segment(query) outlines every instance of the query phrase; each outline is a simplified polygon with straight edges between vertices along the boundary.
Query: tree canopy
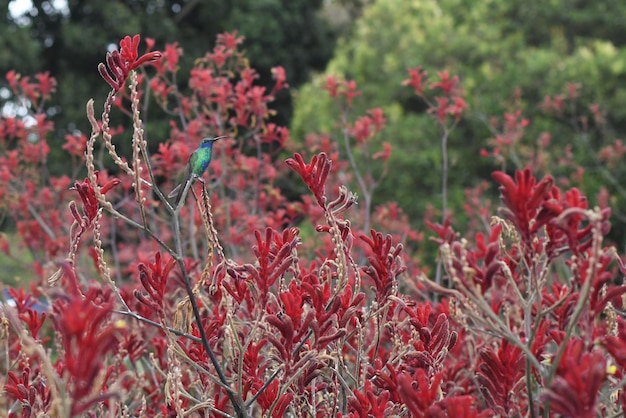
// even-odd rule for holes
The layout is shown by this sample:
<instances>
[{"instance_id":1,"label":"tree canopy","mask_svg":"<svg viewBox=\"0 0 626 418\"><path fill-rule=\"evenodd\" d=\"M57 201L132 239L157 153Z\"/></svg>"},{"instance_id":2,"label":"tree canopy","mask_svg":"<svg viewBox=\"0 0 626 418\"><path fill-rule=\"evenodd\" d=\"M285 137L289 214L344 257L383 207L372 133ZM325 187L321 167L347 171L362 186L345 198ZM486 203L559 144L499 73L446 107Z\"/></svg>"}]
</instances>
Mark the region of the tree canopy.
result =
<instances>
[{"instance_id":1,"label":"tree canopy","mask_svg":"<svg viewBox=\"0 0 626 418\"><path fill-rule=\"evenodd\" d=\"M261 85L271 86L270 68L280 64L286 71L290 85L295 87L307 80L311 71L323 69L334 47L334 36L326 21L321 18L318 11L322 4L322 0L239 0L226 2L215 0L129 0L119 1L97 0L67 0L67 10L55 9L48 0L32 0L33 6L24 16L10 16L6 2L3 12L4 25L0 25L0 74L6 74L10 69L25 75L48 70L58 81L57 92L52 99L52 107L56 112L54 119L57 127L67 132L75 129L86 130L87 124L84 114L84 103L90 97L105 97L107 86L102 81L96 69L107 49L117 48L116 42L124 36L139 33L144 38L154 38L156 47L161 48L167 43L175 43L185 51L179 64L184 69L189 69L194 61L209 50L219 32L236 30L247 39L245 45L251 66L259 72ZM291 97L284 93L277 101L282 124L287 123L291 110ZM187 80L177 80L181 88L185 88Z\"/></svg>"},{"instance_id":2,"label":"tree canopy","mask_svg":"<svg viewBox=\"0 0 626 418\"><path fill-rule=\"evenodd\" d=\"M449 140L451 200L458 209L464 202L463 187L475 186L497 167L492 160L480 159L480 150L488 146L488 139L494 136L493 117L504 120L504 114L518 111L531 122L524 130L523 141L530 154L545 133L549 133L551 151L556 162L567 146L586 172L583 183L591 199L605 185L623 201L625 196L614 180L620 176L617 171L608 172L589 149L596 151L615 140L616 133L626 128L626 97L619 87L626 77L626 49L623 45L626 30L615 17L623 16L626 6L609 1L594 2L570 1L543 2L501 1L472 2L465 0L378 0L364 10L362 17L356 22L350 37L340 39L327 69L298 91L292 129L295 139L311 131L337 133L335 110L329 98L312 94L330 75L355 80L363 95L354 102L354 115L363 114L367 108L382 107L389 122L380 139L393 144L389 174L376 192L378 201L396 200L413 219L423 219L425 197L440 194L441 170L440 132L427 113L427 106L401 83L408 78L406 69L421 66L432 76L445 70L460 77L469 110ZM546 112L544 99L557 96L569 98L568 107L560 114ZM557 176L571 176L574 168L554 163L549 169ZM602 109L602 122L592 109ZM568 87L575 90L572 97L567 96ZM580 125L582 118L587 121L585 126Z\"/></svg>"}]
</instances>

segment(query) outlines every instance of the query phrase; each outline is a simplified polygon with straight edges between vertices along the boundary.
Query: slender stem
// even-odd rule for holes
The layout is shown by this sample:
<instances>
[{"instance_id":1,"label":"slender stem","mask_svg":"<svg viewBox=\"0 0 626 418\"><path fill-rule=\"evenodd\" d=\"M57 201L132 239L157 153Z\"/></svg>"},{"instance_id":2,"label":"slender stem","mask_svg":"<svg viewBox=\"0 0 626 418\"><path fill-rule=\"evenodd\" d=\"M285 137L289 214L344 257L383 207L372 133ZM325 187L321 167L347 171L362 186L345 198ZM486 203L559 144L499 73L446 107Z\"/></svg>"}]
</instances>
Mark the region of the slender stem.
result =
<instances>
[{"instance_id":1,"label":"slender stem","mask_svg":"<svg viewBox=\"0 0 626 418\"><path fill-rule=\"evenodd\" d=\"M532 370L532 366L530 360L526 357L526 387L528 399L528 407L531 418L535 418L536 414L535 413L534 398L532 388L532 381L533 377Z\"/></svg>"},{"instance_id":2,"label":"slender stem","mask_svg":"<svg viewBox=\"0 0 626 418\"><path fill-rule=\"evenodd\" d=\"M280 365L269 378L257 392L246 404L246 408L249 408L256 400L267 388L271 382L275 379L282 368L282 365Z\"/></svg>"},{"instance_id":3,"label":"slender stem","mask_svg":"<svg viewBox=\"0 0 626 418\"><path fill-rule=\"evenodd\" d=\"M190 236L193 237L189 240L189 244L191 247L192 257L197 260L200 258L197 240L193 239L195 236L195 205L189 205L189 226L188 224Z\"/></svg>"},{"instance_id":4,"label":"slender stem","mask_svg":"<svg viewBox=\"0 0 626 418\"><path fill-rule=\"evenodd\" d=\"M227 240L229 248L231 255L234 259L237 259L239 254L237 248L233 243L232 234L232 228L233 223L230 210L230 199L226 199L227 193L227 189L224 181L219 181L219 188L220 194L223 199L223 210L225 221L226 226L224 230L227 235ZM227 178L231 174L227 172L228 166L226 159L226 153L220 153L221 164L222 168L222 179Z\"/></svg>"},{"instance_id":5,"label":"slender stem","mask_svg":"<svg viewBox=\"0 0 626 418\"><path fill-rule=\"evenodd\" d=\"M106 207L105 209L114 217L122 220L126 223L135 228L145 232L161 246L170 255L175 258L177 255L173 249L172 249L164 242L153 232L149 229L130 218L122 214L113 208Z\"/></svg>"},{"instance_id":6,"label":"slender stem","mask_svg":"<svg viewBox=\"0 0 626 418\"><path fill-rule=\"evenodd\" d=\"M548 386L551 383L556 373L558 366L566 348L568 342L571 337L580 317L588 303L588 299L592 288L592 282L597 276L598 261L600 258L602 238L601 225L598 225L602 222L601 215L592 212L590 216L590 222L594 223L592 230L592 246L590 252L590 257L588 271L586 275L586 279L580 292L577 303L571 316L564 337L554 358L547 381ZM561 219L567 214L567 210L560 215Z\"/></svg>"},{"instance_id":7,"label":"slender stem","mask_svg":"<svg viewBox=\"0 0 626 418\"><path fill-rule=\"evenodd\" d=\"M256 185L254 189L255 199L255 205L254 209L253 214L258 214L260 211L260 198L261 180L261 176L263 168L263 161L261 143L257 135L255 135L254 139L256 147L258 166L256 178Z\"/></svg>"},{"instance_id":8,"label":"slender stem","mask_svg":"<svg viewBox=\"0 0 626 418\"><path fill-rule=\"evenodd\" d=\"M342 116L342 122L343 126L342 131L346 153L350 164L361 190L365 204L365 209L363 230L369 231L370 227L371 209L371 195L355 161L351 148L346 115L345 112Z\"/></svg>"},{"instance_id":9,"label":"slender stem","mask_svg":"<svg viewBox=\"0 0 626 418\"><path fill-rule=\"evenodd\" d=\"M441 141L442 163L442 182L441 186L442 202L442 225L445 223L447 214L448 196L447 198L448 189L447 191L448 176L449 164L448 157L447 144L450 131L444 124L443 128L444 130ZM435 283L441 285L443 271L441 258L437 263L435 278Z\"/></svg>"},{"instance_id":10,"label":"slender stem","mask_svg":"<svg viewBox=\"0 0 626 418\"><path fill-rule=\"evenodd\" d=\"M178 89L176 73L172 73L172 81L173 95L176 100L178 113L177 113L184 133L188 143L190 139L187 127L187 122L185 117L183 113L183 107L181 102L179 89Z\"/></svg>"},{"instance_id":11,"label":"slender stem","mask_svg":"<svg viewBox=\"0 0 626 418\"><path fill-rule=\"evenodd\" d=\"M461 283L461 280L457 278L455 281L460 283L459 290L446 289L435 283L431 283L431 287L439 292L440 290L450 295L458 294L457 299L465 304L464 299L468 299L474 306L467 310L467 315L477 323L483 323L491 330L512 344L520 348L524 353L532 364L537 370L542 371L543 369L542 365L534 355L531 350L504 322L492 309L481 293ZM447 248L448 257L444 256L447 264L451 262L449 255L449 246L444 244Z\"/></svg>"},{"instance_id":12,"label":"slender stem","mask_svg":"<svg viewBox=\"0 0 626 418\"><path fill-rule=\"evenodd\" d=\"M111 251L113 262L115 266L116 284L120 284L122 279L121 274L122 271L120 263L118 249L116 244L117 242L117 223L115 219L111 224L110 229Z\"/></svg>"},{"instance_id":13,"label":"slender stem","mask_svg":"<svg viewBox=\"0 0 626 418\"><path fill-rule=\"evenodd\" d=\"M201 339L197 337L187 333L183 332L171 327L168 327L137 314L133 311L129 311L113 310L112 312L122 315L129 316L141 322L143 322L161 329L165 329L175 335L187 338L195 342L201 342Z\"/></svg>"},{"instance_id":14,"label":"slender stem","mask_svg":"<svg viewBox=\"0 0 626 418\"><path fill-rule=\"evenodd\" d=\"M38 213L34 207L29 203L27 205L28 210L38 223L44 231L50 238L50 239L54 240L57 238L52 230Z\"/></svg>"},{"instance_id":15,"label":"slender stem","mask_svg":"<svg viewBox=\"0 0 626 418\"><path fill-rule=\"evenodd\" d=\"M238 418L247 416L229 387L227 379L214 353L209 344L207 335L202 322L202 319L187 270L182 255L182 244L180 230L179 210L182 205L179 204L172 218L175 241L175 246L177 254L175 258L178 265L182 273L184 286L188 296L201 339L202 344L214 367L222 384L227 388L226 392Z\"/></svg>"},{"instance_id":16,"label":"slender stem","mask_svg":"<svg viewBox=\"0 0 626 418\"><path fill-rule=\"evenodd\" d=\"M449 164L448 157L447 144L450 131L449 131L447 127L444 127L444 132L442 138L441 144L442 158L442 183L441 187L442 199L442 223L445 222L446 218L448 202L448 192L447 188Z\"/></svg>"}]
</instances>

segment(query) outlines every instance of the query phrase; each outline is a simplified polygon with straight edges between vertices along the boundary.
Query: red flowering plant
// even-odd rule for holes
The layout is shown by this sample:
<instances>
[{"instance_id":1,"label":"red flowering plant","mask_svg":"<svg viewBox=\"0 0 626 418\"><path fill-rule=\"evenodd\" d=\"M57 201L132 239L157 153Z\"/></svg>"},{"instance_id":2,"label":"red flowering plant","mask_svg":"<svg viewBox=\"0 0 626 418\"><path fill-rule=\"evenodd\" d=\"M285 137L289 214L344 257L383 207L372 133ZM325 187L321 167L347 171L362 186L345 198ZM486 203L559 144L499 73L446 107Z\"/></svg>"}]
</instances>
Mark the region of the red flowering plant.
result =
<instances>
[{"instance_id":1,"label":"red flowering plant","mask_svg":"<svg viewBox=\"0 0 626 418\"><path fill-rule=\"evenodd\" d=\"M464 98L464 94L460 78L456 75L452 75L446 70L438 72L435 81L429 81L428 72L421 67L408 68L409 78L403 81L403 85L412 87L414 92L427 105L428 113L435 119L442 130L441 139L441 165L442 169L441 188L441 224L449 223L452 215L448 209L448 185L449 167L448 144L450 136L461 120L462 115L468 109ZM441 261L439 261L435 273L435 282L441 285L443 272ZM434 212L425 216L425 224L432 226Z\"/></svg>"},{"instance_id":2,"label":"red flowering plant","mask_svg":"<svg viewBox=\"0 0 626 418\"><path fill-rule=\"evenodd\" d=\"M46 262L59 255L63 248L67 229L64 215L63 202L68 194L67 189L70 183L70 177L48 178L46 168L50 148L47 141L47 135L53 128L53 124L45 117L45 105L56 88L56 81L47 73L36 74L34 81L11 70L6 76L15 104L25 110L26 116L11 115L0 118L0 198L3 212L10 216L18 231L23 243L32 255L38 269L43 269ZM0 246L5 252L9 252L9 244L5 236L0 236Z\"/></svg>"},{"instance_id":3,"label":"red flowering plant","mask_svg":"<svg viewBox=\"0 0 626 418\"><path fill-rule=\"evenodd\" d=\"M340 145L330 137L308 136L309 155L296 152L283 163L276 156L290 146L288 130L269 122L274 95L288 86L283 68L274 68L275 85L269 90L255 84L258 76L239 49L243 39L235 33L219 35L215 48L194 63L187 91L177 84L178 60L183 51L177 44L166 45L163 52L152 51L154 43L148 39L146 54L139 56L140 37L126 37L97 69L112 89L98 118L91 100L86 106L92 134L66 137L65 149L88 169L85 180L49 179L49 186L36 174L46 161L27 152L28 132L37 131L41 142L52 126L42 117L33 125L2 117L3 207L14 209L18 236L40 258L32 292L9 288L1 309L3 350L0 377L7 416L98 416L102 415L246 417L319 416L358 417L414 416L418 417L561 416L616 415L626 403L623 391L626 326L620 317L625 289L616 276L626 270L613 249L603 242L609 228L610 209L591 209L579 189L560 190L549 175L538 179L528 167L511 176L502 171L492 174L501 191L502 207L483 231L463 240L447 215L431 226L441 250L444 281L427 279L403 244L416 236L393 203L374 208L371 199L379 181L368 166L357 165L354 152L381 163L380 176L384 176L391 145L374 141L386 124L383 114L377 107L351 120L348 111L360 95L354 82L329 78L325 89L340 105ZM414 69L407 83L430 104L431 114L444 130L443 146L465 109L458 78L444 71L427 85L424 71ZM167 197L202 137L226 136L214 145L208 179L192 183L186 200L178 206ZM150 120L141 103L152 96L171 118L169 138L150 156ZM298 202L289 202L274 183L292 171L308 189ZM14 90L36 107L54 83L40 81L36 86L16 84ZM121 109L133 120L130 134L110 126L110 114ZM115 136L132 142L131 155L121 155L113 144ZM354 181L366 204L357 207L357 195L338 180ZM479 208L479 189L468 203L468 211ZM101 155L110 157L118 171L107 171ZM475 214L484 221L488 215L482 209Z\"/></svg>"},{"instance_id":4,"label":"red flowering plant","mask_svg":"<svg viewBox=\"0 0 626 418\"><path fill-rule=\"evenodd\" d=\"M362 225L362 229L366 231L378 221L383 221L383 217L377 216L374 212L373 198L376 189L387 174L389 161L392 151L392 144L388 141L380 141L387 122L382 108L374 108L367 110L366 114L357 117L353 120L349 117L352 112L354 103L361 95L354 80L343 80L334 76L328 76L324 88L335 103L339 111L339 139L335 145L320 147L325 152L330 155L335 155L334 160L338 160L340 155L345 155L346 163L338 162L348 181L354 178L357 184L363 208L361 212L355 214ZM397 207L392 205L393 209L386 213L396 212L392 219L402 218L402 214ZM380 166L378 173L372 168ZM382 205L378 210L385 210ZM413 240L418 237L414 233Z\"/></svg>"},{"instance_id":5,"label":"red flowering plant","mask_svg":"<svg viewBox=\"0 0 626 418\"><path fill-rule=\"evenodd\" d=\"M493 222L488 241L479 233L471 243L449 235L439 237L445 268L452 282L452 289L444 289L429 281L424 282L433 290L449 296L454 304L454 319L476 335L465 334L480 353L480 361L475 366L480 390L487 404L497 413L515 416L521 414L537 415L550 411L569 416L595 416L597 412L609 413L616 410L602 398L620 387L608 374L609 352L599 349L599 344L616 330L616 309L621 309L626 288L615 281L616 270L610 264L617 259L614 247L603 246L603 240L609 230L610 209L590 209L578 190L574 189L562 194L549 175L538 181L528 168L516 172L515 180L503 172L495 172L492 177L499 183L503 205ZM588 365L593 357L593 370Z\"/></svg>"}]
</instances>

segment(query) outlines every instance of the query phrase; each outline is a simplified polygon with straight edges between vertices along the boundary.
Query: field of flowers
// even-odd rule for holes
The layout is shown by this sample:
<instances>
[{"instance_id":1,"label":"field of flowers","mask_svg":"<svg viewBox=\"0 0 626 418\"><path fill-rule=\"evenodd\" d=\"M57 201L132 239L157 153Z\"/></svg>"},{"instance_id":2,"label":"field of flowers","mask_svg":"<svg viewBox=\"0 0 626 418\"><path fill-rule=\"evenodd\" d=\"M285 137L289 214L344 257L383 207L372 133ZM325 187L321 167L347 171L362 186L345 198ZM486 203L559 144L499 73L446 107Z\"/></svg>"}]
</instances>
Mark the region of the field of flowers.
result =
<instances>
[{"instance_id":1,"label":"field of flowers","mask_svg":"<svg viewBox=\"0 0 626 418\"><path fill-rule=\"evenodd\" d=\"M490 202L479 189L467 191L465 215L471 222L457 228L447 206L446 176L464 175L448 171L445 142L468 109L458 77L443 70L433 76L418 68L408 69L406 84L424 102L443 135L432 143L442 148L442 194L433 198L433 213L424 214L429 230L417 232L394 202L374 206L373 197L395 149L391 138L380 141L386 122L384 111L374 107L362 116L349 112L360 91L353 81L329 77L323 92L336 100L339 138L313 134L306 138L290 139L288 129L271 122L274 95L286 88L288 78L281 66L273 69L275 84L271 91L254 84L258 74L249 66L236 33L220 34L213 50L197 60L189 76L190 93L182 93L175 84L181 50L174 43L157 52L150 38L140 48L140 36L122 38L119 50L107 54L97 70L112 89L101 108L85 97L91 134L67 134L62 148L80 180L49 174L46 168L52 123L45 114L46 102L55 91L55 80L45 73L30 77L12 72L6 76L13 94L29 104L30 118L0 117L0 208L15 226L15 234L0 235L0 248L8 253L13 238L34 255L32 278L25 286L6 287L0 311L0 365L1 407L9 417L51 416L352 417L618 417L626 407L626 330L622 257L606 238L610 228L609 197L590 203L583 191L532 170L545 148L527 157L525 170L493 172L489 187L499 187L501 202ZM213 159L205 178L193 184L184 203L177 207L167 197L203 137L223 136L213 147ZM501 131L477 158L505 159L513 153L527 121L520 113L506 114ZM149 103L156 103L169 119L169 138L151 137ZM436 259L425 263L418 251L428 239L438 244ZM547 98L546 105L558 112L563 99ZM121 142L133 144L128 156L117 152ZM130 130L110 122L126 118Z\"/></svg>"}]
</instances>

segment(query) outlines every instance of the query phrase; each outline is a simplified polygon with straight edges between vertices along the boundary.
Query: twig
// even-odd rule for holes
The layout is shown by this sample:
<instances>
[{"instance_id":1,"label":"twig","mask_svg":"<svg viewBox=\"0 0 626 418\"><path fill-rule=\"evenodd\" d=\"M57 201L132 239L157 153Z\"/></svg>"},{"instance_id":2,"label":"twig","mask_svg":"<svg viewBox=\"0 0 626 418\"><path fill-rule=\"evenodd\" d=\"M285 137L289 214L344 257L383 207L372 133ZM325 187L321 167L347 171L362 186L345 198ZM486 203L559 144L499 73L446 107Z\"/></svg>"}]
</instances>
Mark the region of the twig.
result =
<instances>
[{"instance_id":1,"label":"twig","mask_svg":"<svg viewBox=\"0 0 626 418\"><path fill-rule=\"evenodd\" d=\"M192 309L194 317L200 336L202 344L214 367L222 384L227 388L226 393L230 400L236 413L237 417L241 418L246 416L245 410L242 409L232 390L229 386L227 379L222 370L218 360L209 344L207 335L203 325L202 320L194 292L191 284L191 280L187 271L182 254L182 246L179 213L182 203L176 207L172 220L172 228L174 233L176 253L174 257L181 271L183 281ZM185 188L188 189L190 181Z\"/></svg>"},{"instance_id":2,"label":"twig","mask_svg":"<svg viewBox=\"0 0 626 418\"><path fill-rule=\"evenodd\" d=\"M363 230L369 231L370 227L371 207L371 201L372 197L371 192L367 188L365 181L362 176L357 165L351 150L347 119L345 113L342 116L342 125L343 123L342 133L347 156L362 193L365 204L365 210Z\"/></svg>"},{"instance_id":3,"label":"twig","mask_svg":"<svg viewBox=\"0 0 626 418\"><path fill-rule=\"evenodd\" d=\"M161 329L165 329L170 332L178 336L184 337L189 339L195 342L201 342L200 338L194 336L190 334L180 331L176 329L156 322L137 314L132 311L123 311L114 309L112 312L123 315L131 317L141 322L143 322Z\"/></svg>"}]
</instances>

